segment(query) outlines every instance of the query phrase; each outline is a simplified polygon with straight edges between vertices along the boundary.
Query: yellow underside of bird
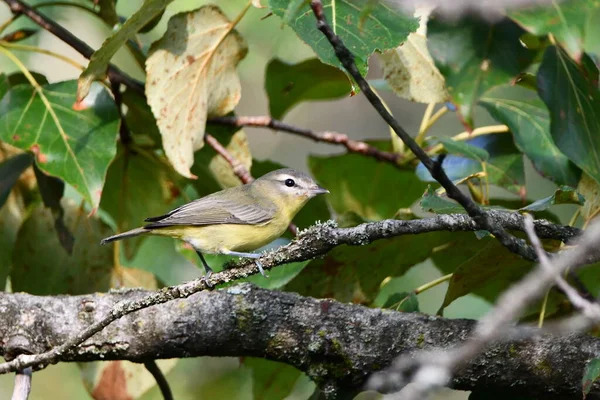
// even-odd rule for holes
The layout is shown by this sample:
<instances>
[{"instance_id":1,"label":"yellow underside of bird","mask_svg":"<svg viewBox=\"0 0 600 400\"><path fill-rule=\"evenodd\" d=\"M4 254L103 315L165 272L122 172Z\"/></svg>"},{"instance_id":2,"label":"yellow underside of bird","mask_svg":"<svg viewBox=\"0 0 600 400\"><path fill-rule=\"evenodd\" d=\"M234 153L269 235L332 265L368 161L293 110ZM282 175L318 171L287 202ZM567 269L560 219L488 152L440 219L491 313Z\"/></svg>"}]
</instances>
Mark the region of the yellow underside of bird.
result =
<instances>
[{"instance_id":1,"label":"yellow underside of bird","mask_svg":"<svg viewBox=\"0 0 600 400\"><path fill-rule=\"evenodd\" d=\"M273 220L265 224L259 225L224 224L201 226L173 226L148 230L148 233L156 235L174 237L189 243L196 249L202 252L216 254L228 251L245 252L252 251L266 245L279 237L285 230L288 224L287 224L283 217L281 222Z\"/></svg>"}]
</instances>

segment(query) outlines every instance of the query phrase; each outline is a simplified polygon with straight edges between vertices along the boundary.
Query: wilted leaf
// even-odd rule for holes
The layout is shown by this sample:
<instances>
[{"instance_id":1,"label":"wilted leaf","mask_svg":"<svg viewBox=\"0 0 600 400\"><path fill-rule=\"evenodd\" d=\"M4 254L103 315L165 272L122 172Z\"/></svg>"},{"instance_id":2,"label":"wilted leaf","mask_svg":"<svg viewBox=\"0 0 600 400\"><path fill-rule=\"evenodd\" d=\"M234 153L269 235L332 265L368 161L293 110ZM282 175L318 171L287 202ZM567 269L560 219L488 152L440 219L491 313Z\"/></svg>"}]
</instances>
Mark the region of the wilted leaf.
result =
<instances>
[{"instance_id":1,"label":"wilted leaf","mask_svg":"<svg viewBox=\"0 0 600 400\"><path fill-rule=\"evenodd\" d=\"M581 67L577 64L561 49L552 46L547 48L541 65L538 71L538 92L550 111L551 121L551 134L558 148L572 161L595 180L600 182L600 122L600 94L597 83L592 80L598 76L598 70L585 54L583 58L589 62L583 62Z\"/></svg>"},{"instance_id":2,"label":"wilted leaf","mask_svg":"<svg viewBox=\"0 0 600 400\"><path fill-rule=\"evenodd\" d=\"M418 27L417 19L402 14L396 9L390 7L383 2L373 2L369 0L324 0L323 5L323 11L330 26L352 52L356 59L357 66L363 77L367 71L367 60L374 51L382 51L394 48L407 39L409 33L414 32ZM297 35L313 49L321 61L343 70L342 66L335 54L332 47L320 31L316 29L316 20L308 2L295 2L287 0L270 0L269 4L273 13L278 16L295 31ZM362 13L369 6L368 13Z\"/></svg>"},{"instance_id":3,"label":"wilted leaf","mask_svg":"<svg viewBox=\"0 0 600 400\"><path fill-rule=\"evenodd\" d=\"M559 184L576 186L582 172L559 149L555 144L550 132L550 116L545 105L536 93L520 86L505 85L486 92L479 102L497 121L507 125L513 134L516 146L532 161L537 171L543 176Z\"/></svg>"},{"instance_id":4,"label":"wilted leaf","mask_svg":"<svg viewBox=\"0 0 600 400\"><path fill-rule=\"evenodd\" d=\"M579 59L583 50L584 42L592 38L593 32L588 32L588 26L598 25L598 19L593 20L594 15L600 8L600 3L594 0L565 0L561 1L554 1L550 4L525 8L510 12L509 16L522 26L528 31L537 35L553 34L559 42L567 48L569 52L574 58Z\"/></svg>"},{"instance_id":5,"label":"wilted leaf","mask_svg":"<svg viewBox=\"0 0 600 400\"><path fill-rule=\"evenodd\" d=\"M557 189L553 195L536 201L520 209L523 211L540 211L548 209L551 206L557 204L569 204L584 205L585 201L584 197L574 189L566 186L562 186Z\"/></svg>"},{"instance_id":6,"label":"wilted leaf","mask_svg":"<svg viewBox=\"0 0 600 400\"><path fill-rule=\"evenodd\" d=\"M98 206L106 172L109 164L116 152L116 138L119 128L119 114L111 97L100 85L94 86L94 91L84 102L85 109L75 112L71 107L75 101L76 81L67 81L59 83L44 85L39 92L31 86L20 85L10 89L10 95L5 96L0 103L0 139L18 148L31 151L35 154L38 167L48 174L59 177L74 187L94 207Z\"/></svg>"},{"instance_id":7,"label":"wilted leaf","mask_svg":"<svg viewBox=\"0 0 600 400\"><path fill-rule=\"evenodd\" d=\"M479 97L492 87L509 83L532 62L535 53L523 47L519 39L525 31L513 22L506 19L494 24L472 18L468 18L455 22L443 22L435 18L430 18L428 25L428 48L438 68L446 79L446 84L451 97L451 101L458 106L459 110L468 125L472 125L472 114Z\"/></svg>"},{"instance_id":8,"label":"wilted leaf","mask_svg":"<svg viewBox=\"0 0 600 400\"><path fill-rule=\"evenodd\" d=\"M286 290L314 297L331 297L342 302L369 303L377 294L382 281L389 276L394 277L402 276L413 266L426 260L432 253L434 248L451 240L448 232L435 232L419 235L408 235L377 241L365 246L344 246L336 248L330 252L322 259L312 261L291 283L286 286Z\"/></svg>"},{"instance_id":9,"label":"wilted leaf","mask_svg":"<svg viewBox=\"0 0 600 400\"><path fill-rule=\"evenodd\" d=\"M146 92L148 102L157 121L163 140L163 146L168 158L179 173L187 177L193 177L190 170L194 160L194 152L203 146L206 121L209 116L220 116L229 113L237 104L241 96L241 87L239 78L236 72L236 65L246 56L247 48L241 36L233 28L235 24L228 20L218 7L210 4L194 11L177 14L170 19L165 35L151 46L146 66L147 77Z\"/></svg>"},{"instance_id":10,"label":"wilted leaf","mask_svg":"<svg viewBox=\"0 0 600 400\"><path fill-rule=\"evenodd\" d=\"M166 172L157 156L150 154L146 156L142 154L125 150L122 147L109 168L100 205L101 209L107 212L115 221L120 232L136 228L144 224L145 218L161 215L170 210L172 200ZM141 235L121 242L127 258L132 258L146 236Z\"/></svg>"},{"instance_id":11,"label":"wilted leaf","mask_svg":"<svg viewBox=\"0 0 600 400\"><path fill-rule=\"evenodd\" d=\"M586 199L581 210L581 215L584 221L588 222L600 213L600 184L595 180L584 173L576 190Z\"/></svg>"},{"instance_id":12,"label":"wilted leaf","mask_svg":"<svg viewBox=\"0 0 600 400\"><path fill-rule=\"evenodd\" d=\"M293 390L295 383L302 374L299 370L289 365L260 358L244 358L242 364L252 370L253 386L253 398L257 400L278 400L287 398Z\"/></svg>"},{"instance_id":13,"label":"wilted leaf","mask_svg":"<svg viewBox=\"0 0 600 400\"><path fill-rule=\"evenodd\" d=\"M267 66L265 78L265 87L269 101L269 109L271 117L279 120L295 105L304 101L333 99L347 96L351 90L351 85L346 75L338 69L323 63L316 58L307 60L297 64L288 64L278 59L271 60Z\"/></svg>"},{"instance_id":14,"label":"wilted leaf","mask_svg":"<svg viewBox=\"0 0 600 400\"><path fill-rule=\"evenodd\" d=\"M584 400L589 393L591 389L593 384L600 376L600 358L595 358L590 360L586 366L585 369L582 381L582 386L583 396Z\"/></svg>"},{"instance_id":15,"label":"wilted leaf","mask_svg":"<svg viewBox=\"0 0 600 400\"><path fill-rule=\"evenodd\" d=\"M22 153L0 162L0 208L4 205L12 189L19 177L33 162L33 157L28 153Z\"/></svg>"},{"instance_id":16,"label":"wilted leaf","mask_svg":"<svg viewBox=\"0 0 600 400\"><path fill-rule=\"evenodd\" d=\"M331 204L336 213L354 212L366 220L379 220L392 217L398 209L408 207L421 196L427 185L419 180L412 171L402 171L388 163L380 162L362 155L349 153L343 155L322 157L310 156L308 163L313 175L319 184L332 192L326 196L327 201ZM371 144L389 150L389 142L371 142Z\"/></svg>"},{"instance_id":17,"label":"wilted leaf","mask_svg":"<svg viewBox=\"0 0 600 400\"><path fill-rule=\"evenodd\" d=\"M119 30L115 32L105 40L101 47L92 54L88 65L79 78L78 82L77 97L78 101L84 99L89 93L93 81L105 78L106 72L111 59L118 50L141 29L158 15L162 13L164 9L172 0L145 0L140 8L126 20ZM104 7L107 17L114 18L111 11Z\"/></svg>"},{"instance_id":18,"label":"wilted leaf","mask_svg":"<svg viewBox=\"0 0 600 400\"><path fill-rule=\"evenodd\" d=\"M0 41L9 42L16 42L27 39L28 38L32 36L39 31L37 30L32 29L28 29L24 28L26 29L20 29L16 31L11 32L1 37L0 36Z\"/></svg>"},{"instance_id":19,"label":"wilted leaf","mask_svg":"<svg viewBox=\"0 0 600 400\"><path fill-rule=\"evenodd\" d=\"M410 33L406 41L396 48L385 52L380 55L385 79L397 95L414 102L431 103L444 103L449 97L444 78L436 66L427 47L426 28L430 10L418 10L414 14L420 17L418 32Z\"/></svg>"},{"instance_id":20,"label":"wilted leaf","mask_svg":"<svg viewBox=\"0 0 600 400\"><path fill-rule=\"evenodd\" d=\"M113 246L99 246L100 240L112 233L110 228L96 217L87 217L86 211L65 198L62 203L65 210L64 223L76 239L71 256L60 244L54 226L54 218L51 211L42 206L34 209L19 230L14 248L11 276L12 287L15 292L22 291L38 295L73 294L91 293L97 291L105 291L109 289L113 263Z\"/></svg>"},{"instance_id":21,"label":"wilted leaf","mask_svg":"<svg viewBox=\"0 0 600 400\"><path fill-rule=\"evenodd\" d=\"M478 136L464 142L466 143L484 149L489 153L490 157L485 164L488 177L489 183L502 187L512 192L519 194L524 198L525 192L525 175L522 155L514 145L511 135L503 133ZM469 176L483 171L482 164L477 161L462 157L452 155L448 155L444 160L442 165L449 178L453 180L459 180ZM421 162L417 167L416 172L418 177L423 180L429 182L436 182Z\"/></svg>"}]
</instances>

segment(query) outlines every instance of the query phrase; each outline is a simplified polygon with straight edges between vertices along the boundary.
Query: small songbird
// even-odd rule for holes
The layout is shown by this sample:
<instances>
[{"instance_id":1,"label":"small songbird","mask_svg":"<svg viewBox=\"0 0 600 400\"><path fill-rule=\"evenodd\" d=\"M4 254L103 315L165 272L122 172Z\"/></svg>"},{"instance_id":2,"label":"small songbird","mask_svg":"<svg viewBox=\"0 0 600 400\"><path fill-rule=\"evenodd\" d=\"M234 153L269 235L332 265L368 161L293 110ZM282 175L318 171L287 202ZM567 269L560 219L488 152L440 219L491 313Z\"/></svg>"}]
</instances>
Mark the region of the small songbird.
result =
<instances>
[{"instance_id":1,"label":"small songbird","mask_svg":"<svg viewBox=\"0 0 600 400\"><path fill-rule=\"evenodd\" d=\"M251 183L223 190L193 201L173 210L165 215L144 219L150 224L101 240L102 245L115 241L144 234L150 234L173 237L187 242L195 249L205 269L205 280L212 274L212 270L204 258L203 253L230 255L257 259L261 254L251 252L271 242L282 235L295 215L309 200L317 195L330 192L321 187L307 174L291 169L279 169L266 174ZM264 275L263 266L256 262L260 272Z\"/></svg>"}]
</instances>

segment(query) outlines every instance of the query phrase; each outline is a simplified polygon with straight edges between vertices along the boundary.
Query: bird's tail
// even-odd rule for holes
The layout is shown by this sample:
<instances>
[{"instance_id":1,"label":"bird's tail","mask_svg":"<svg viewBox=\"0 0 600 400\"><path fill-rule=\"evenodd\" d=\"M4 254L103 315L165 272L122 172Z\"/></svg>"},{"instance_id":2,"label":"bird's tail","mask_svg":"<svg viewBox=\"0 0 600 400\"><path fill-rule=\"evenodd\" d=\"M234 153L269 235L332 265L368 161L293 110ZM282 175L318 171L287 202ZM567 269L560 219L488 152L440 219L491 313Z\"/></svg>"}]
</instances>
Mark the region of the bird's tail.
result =
<instances>
[{"instance_id":1,"label":"bird's tail","mask_svg":"<svg viewBox=\"0 0 600 400\"><path fill-rule=\"evenodd\" d=\"M131 237L137 236L144 233L149 232L150 230L142 227L141 228L137 228L129 231L112 236L102 239L100 243L102 245L104 245L111 242L120 240Z\"/></svg>"}]
</instances>

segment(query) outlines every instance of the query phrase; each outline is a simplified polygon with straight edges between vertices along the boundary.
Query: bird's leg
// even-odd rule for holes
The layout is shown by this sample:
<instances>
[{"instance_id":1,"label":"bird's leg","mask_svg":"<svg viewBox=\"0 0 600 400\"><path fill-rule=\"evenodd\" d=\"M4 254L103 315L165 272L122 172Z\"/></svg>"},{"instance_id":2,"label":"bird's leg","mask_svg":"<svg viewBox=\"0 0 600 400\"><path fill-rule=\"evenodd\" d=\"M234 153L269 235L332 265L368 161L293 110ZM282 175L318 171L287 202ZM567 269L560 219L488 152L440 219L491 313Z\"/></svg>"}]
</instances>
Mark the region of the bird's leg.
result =
<instances>
[{"instance_id":1,"label":"bird's leg","mask_svg":"<svg viewBox=\"0 0 600 400\"><path fill-rule=\"evenodd\" d=\"M265 273L262 265L257 259L261 257L261 254L257 253L252 253L238 252L226 250L222 252L222 254L241 257L250 258L255 259L255 263L257 266L261 274L265 277L268 277Z\"/></svg>"},{"instance_id":2,"label":"bird's leg","mask_svg":"<svg viewBox=\"0 0 600 400\"><path fill-rule=\"evenodd\" d=\"M200 251L196 250L196 252L200 259L204 267L205 271L205 276L202 278L209 287L211 286L208 281L209 277L212 275L213 271L208 264Z\"/></svg>"}]
</instances>

